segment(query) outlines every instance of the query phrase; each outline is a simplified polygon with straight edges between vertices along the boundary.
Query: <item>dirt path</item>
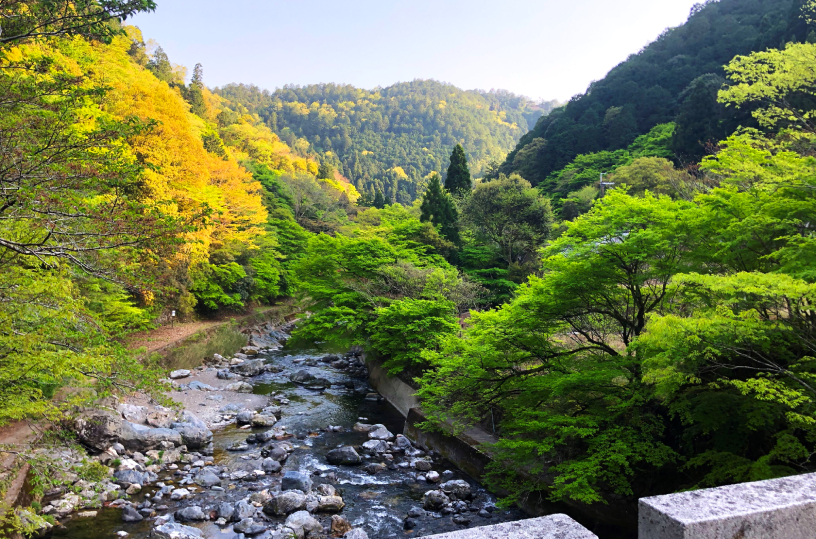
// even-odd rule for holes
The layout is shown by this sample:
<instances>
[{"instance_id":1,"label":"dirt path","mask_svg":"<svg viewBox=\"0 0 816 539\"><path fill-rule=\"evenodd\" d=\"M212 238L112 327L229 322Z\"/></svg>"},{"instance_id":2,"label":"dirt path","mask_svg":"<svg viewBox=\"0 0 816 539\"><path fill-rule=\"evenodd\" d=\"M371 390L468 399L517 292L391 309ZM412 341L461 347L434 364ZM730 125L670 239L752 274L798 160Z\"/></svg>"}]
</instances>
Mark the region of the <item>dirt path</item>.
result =
<instances>
[{"instance_id":1,"label":"dirt path","mask_svg":"<svg viewBox=\"0 0 816 539\"><path fill-rule=\"evenodd\" d=\"M127 340L128 348L133 349L144 347L150 352L155 352L179 343L200 331L204 331L228 324L233 320L240 322L247 319L275 309L277 307L262 307L249 313L212 320L197 321L182 323L176 323L172 326L162 326L155 329L130 335Z\"/></svg>"}]
</instances>

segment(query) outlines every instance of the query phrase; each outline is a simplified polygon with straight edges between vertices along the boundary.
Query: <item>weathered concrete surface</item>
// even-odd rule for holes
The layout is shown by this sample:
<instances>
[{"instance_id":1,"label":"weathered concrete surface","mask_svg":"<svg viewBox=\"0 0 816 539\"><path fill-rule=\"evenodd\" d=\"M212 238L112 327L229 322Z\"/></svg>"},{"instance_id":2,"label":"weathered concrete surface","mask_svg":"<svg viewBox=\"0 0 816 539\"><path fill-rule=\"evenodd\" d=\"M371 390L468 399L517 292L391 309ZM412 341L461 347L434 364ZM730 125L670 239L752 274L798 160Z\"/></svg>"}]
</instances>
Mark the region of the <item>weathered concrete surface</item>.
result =
<instances>
[{"instance_id":1,"label":"weathered concrete surface","mask_svg":"<svg viewBox=\"0 0 816 539\"><path fill-rule=\"evenodd\" d=\"M387 370L382 367L382 362L375 360L369 360L364 354L363 358L369 371L369 380L372 387L376 390L405 417L407 417L410 409L419 407L419 400L415 394L415 390L410 386L396 377L392 377L388 376Z\"/></svg>"},{"instance_id":2,"label":"weathered concrete surface","mask_svg":"<svg viewBox=\"0 0 816 539\"><path fill-rule=\"evenodd\" d=\"M816 537L816 473L797 476L639 499L639 539L811 539Z\"/></svg>"},{"instance_id":3,"label":"weathered concrete surface","mask_svg":"<svg viewBox=\"0 0 816 539\"><path fill-rule=\"evenodd\" d=\"M568 516L563 514L554 514L549 516L488 526L474 528L429 536L425 539L598 539L597 536L576 522Z\"/></svg>"}]
</instances>

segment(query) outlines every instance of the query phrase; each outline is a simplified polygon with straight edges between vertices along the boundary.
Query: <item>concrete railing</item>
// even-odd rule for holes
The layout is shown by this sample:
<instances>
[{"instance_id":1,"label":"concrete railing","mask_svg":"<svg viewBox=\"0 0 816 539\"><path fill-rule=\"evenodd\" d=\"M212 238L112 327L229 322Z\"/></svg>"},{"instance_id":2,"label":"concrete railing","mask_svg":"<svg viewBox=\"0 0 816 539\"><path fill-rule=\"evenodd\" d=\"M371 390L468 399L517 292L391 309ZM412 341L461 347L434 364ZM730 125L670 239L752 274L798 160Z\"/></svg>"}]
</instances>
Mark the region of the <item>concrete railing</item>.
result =
<instances>
[{"instance_id":1,"label":"concrete railing","mask_svg":"<svg viewBox=\"0 0 816 539\"><path fill-rule=\"evenodd\" d=\"M566 515L560 514L555 514L544 517L480 527L429 536L424 539L598 539L598 537Z\"/></svg>"}]
</instances>

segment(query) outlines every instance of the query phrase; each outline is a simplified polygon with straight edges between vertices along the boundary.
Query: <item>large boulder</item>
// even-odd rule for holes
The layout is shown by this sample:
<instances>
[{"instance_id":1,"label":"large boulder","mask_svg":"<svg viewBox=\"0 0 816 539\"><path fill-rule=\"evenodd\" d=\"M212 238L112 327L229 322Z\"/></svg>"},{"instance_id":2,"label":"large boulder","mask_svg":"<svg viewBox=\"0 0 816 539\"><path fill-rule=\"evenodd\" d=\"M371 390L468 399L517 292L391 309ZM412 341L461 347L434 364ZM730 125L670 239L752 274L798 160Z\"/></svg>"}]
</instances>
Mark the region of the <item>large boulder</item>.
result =
<instances>
[{"instance_id":1,"label":"large boulder","mask_svg":"<svg viewBox=\"0 0 816 539\"><path fill-rule=\"evenodd\" d=\"M273 516L282 517L304 508L306 504L306 496L302 491L290 490L281 493L273 498L264 505L263 512Z\"/></svg>"},{"instance_id":2,"label":"large boulder","mask_svg":"<svg viewBox=\"0 0 816 539\"><path fill-rule=\"evenodd\" d=\"M297 539L302 539L320 534L323 530L322 526L319 521L310 515L308 511L299 511L289 516L285 522L285 526L293 530Z\"/></svg>"},{"instance_id":3,"label":"large boulder","mask_svg":"<svg viewBox=\"0 0 816 539\"><path fill-rule=\"evenodd\" d=\"M425 510L436 511L448 504L450 500L444 492L440 490L434 490L428 491L423 495L423 506Z\"/></svg>"},{"instance_id":4,"label":"large boulder","mask_svg":"<svg viewBox=\"0 0 816 539\"><path fill-rule=\"evenodd\" d=\"M251 421L252 427L269 427L273 426L277 423L277 419L275 415L262 415L254 415Z\"/></svg>"},{"instance_id":5,"label":"large boulder","mask_svg":"<svg viewBox=\"0 0 816 539\"><path fill-rule=\"evenodd\" d=\"M230 391L242 393L252 393L253 389L253 386L245 382L238 382L227 385L224 389L226 391Z\"/></svg>"},{"instance_id":6,"label":"large boulder","mask_svg":"<svg viewBox=\"0 0 816 539\"><path fill-rule=\"evenodd\" d=\"M248 360L238 365L231 366L232 371L248 377L256 376L264 372L265 366L263 360L257 359L259 360Z\"/></svg>"},{"instance_id":7,"label":"large boulder","mask_svg":"<svg viewBox=\"0 0 816 539\"><path fill-rule=\"evenodd\" d=\"M135 423L140 424L145 422L148 410L146 407L129 404L119 404L117 409L125 420Z\"/></svg>"},{"instance_id":8,"label":"large boulder","mask_svg":"<svg viewBox=\"0 0 816 539\"><path fill-rule=\"evenodd\" d=\"M267 530L267 527L261 523L254 521L251 517L240 521L233 526L233 530L238 533L250 536L259 534Z\"/></svg>"},{"instance_id":9,"label":"large boulder","mask_svg":"<svg viewBox=\"0 0 816 539\"><path fill-rule=\"evenodd\" d=\"M352 465L359 464L362 460L360 456L353 447L345 446L333 450L327 453L326 457L329 463L336 465Z\"/></svg>"},{"instance_id":10,"label":"large boulder","mask_svg":"<svg viewBox=\"0 0 816 539\"><path fill-rule=\"evenodd\" d=\"M373 454L378 453L383 453L389 451L388 443L382 440L370 440L362 444L362 448L368 452Z\"/></svg>"},{"instance_id":11,"label":"large boulder","mask_svg":"<svg viewBox=\"0 0 816 539\"><path fill-rule=\"evenodd\" d=\"M202 428L190 423L173 423L173 430L179 433L181 436L182 443L190 449L200 449L206 447L212 441L213 433L207 427Z\"/></svg>"},{"instance_id":12,"label":"large boulder","mask_svg":"<svg viewBox=\"0 0 816 539\"><path fill-rule=\"evenodd\" d=\"M281 491L297 490L308 494L312 487L312 482L309 476L304 473L296 471L287 471L284 475L281 484Z\"/></svg>"},{"instance_id":13,"label":"large boulder","mask_svg":"<svg viewBox=\"0 0 816 539\"><path fill-rule=\"evenodd\" d=\"M277 461L271 458L265 458L262 462L261 466L263 471L267 473L277 473L281 471L282 467L279 461Z\"/></svg>"},{"instance_id":14,"label":"large boulder","mask_svg":"<svg viewBox=\"0 0 816 539\"><path fill-rule=\"evenodd\" d=\"M209 469L204 469L195 476L194 481L197 484L203 487L207 487L208 488L216 485L220 485L221 479L215 472Z\"/></svg>"},{"instance_id":15,"label":"large boulder","mask_svg":"<svg viewBox=\"0 0 816 539\"><path fill-rule=\"evenodd\" d=\"M175 523L168 523L159 526L153 529L150 536L156 539L200 539L204 537L203 532L199 529Z\"/></svg>"},{"instance_id":16,"label":"large boulder","mask_svg":"<svg viewBox=\"0 0 816 539\"><path fill-rule=\"evenodd\" d=\"M463 480L450 480L440 485L439 488L447 494L447 495L459 500L468 500L473 497L470 484Z\"/></svg>"},{"instance_id":17,"label":"large boulder","mask_svg":"<svg viewBox=\"0 0 816 539\"><path fill-rule=\"evenodd\" d=\"M257 512L257 508L253 505L244 500L241 500L235 504L234 509L234 514L231 520L238 521L253 517Z\"/></svg>"},{"instance_id":18,"label":"large boulder","mask_svg":"<svg viewBox=\"0 0 816 539\"><path fill-rule=\"evenodd\" d=\"M290 375L290 380L295 383L303 384L310 381L316 378L306 370L302 370L297 372Z\"/></svg>"},{"instance_id":19,"label":"large boulder","mask_svg":"<svg viewBox=\"0 0 816 539\"><path fill-rule=\"evenodd\" d=\"M341 512L345 505L343 499L338 496L318 496L318 506L317 510L320 512L333 513L337 513Z\"/></svg>"},{"instance_id":20,"label":"large boulder","mask_svg":"<svg viewBox=\"0 0 816 539\"><path fill-rule=\"evenodd\" d=\"M121 435L118 441L127 449L133 451L138 451L143 453L150 449L163 448L164 446L163 442L171 443L175 446L183 446L181 434L177 431L171 429L161 428L152 428L127 422L124 422L121 429Z\"/></svg>"},{"instance_id":21,"label":"large boulder","mask_svg":"<svg viewBox=\"0 0 816 539\"><path fill-rule=\"evenodd\" d=\"M370 431L368 434L369 439L376 440L390 440L394 438L394 435L383 426L379 425L377 429Z\"/></svg>"},{"instance_id":22,"label":"large boulder","mask_svg":"<svg viewBox=\"0 0 816 539\"><path fill-rule=\"evenodd\" d=\"M184 522L185 521L201 521L209 519L206 514L205 514L200 506L191 506L178 510L174 515L176 520Z\"/></svg>"}]
</instances>

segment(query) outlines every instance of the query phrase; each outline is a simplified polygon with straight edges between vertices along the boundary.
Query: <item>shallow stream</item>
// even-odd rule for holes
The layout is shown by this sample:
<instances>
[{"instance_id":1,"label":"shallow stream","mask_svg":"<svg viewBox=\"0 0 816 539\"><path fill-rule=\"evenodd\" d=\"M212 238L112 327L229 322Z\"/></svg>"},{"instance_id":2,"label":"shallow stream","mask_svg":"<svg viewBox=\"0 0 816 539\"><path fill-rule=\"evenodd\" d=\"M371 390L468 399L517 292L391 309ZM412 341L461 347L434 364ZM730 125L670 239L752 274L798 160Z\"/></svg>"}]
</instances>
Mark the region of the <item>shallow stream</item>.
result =
<instances>
[{"instance_id":1,"label":"shallow stream","mask_svg":"<svg viewBox=\"0 0 816 539\"><path fill-rule=\"evenodd\" d=\"M369 440L366 433L352 430L354 423L383 424L394 434L403 433L404 419L391 405L381 400L366 400L367 381L354 378L317 360L326 354L322 351L287 348L264 355L265 360L283 368L281 373L267 373L245 380L253 385L255 393L283 397L290 402L282 406L282 416L276 427L285 426L286 431L296 435L287 440L296 448L283 465L283 472L295 470L311 474L314 484L333 483L346 504L341 514L355 527L363 529L371 539L391 537L414 537L526 518L521 511L494 508L495 498L471 478L444 460L434 459L434 470L442 474L442 482L455 479L463 479L471 483L474 499L468 508L457 515L426 512L416 519L416 528L404 531L404 522L410 508L422 506L423 493L439 487L418 478L415 470L392 466L373 476L363 469L368 462L387 462L379 456L365 457L360 466L336 466L328 464L325 454L340 445L358 446ZM75 539L116 538L116 532L125 531L131 539L147 539L153 526L152 519L132 524L122 522L122 509L103 508L95 518L74 518L52 533L52 537ZM252 446L246 451L228 451L228 447L247 438L248 434L268 429L240 429L233 424L214 432L214 458L216 465L228 467L230 472L259 470L262 458L258 446ZM223 501L237 501L256 491L280 485L279 473L251 482L222 480L223 492L201 488L193 499L177 502L163 501L168 507L156 515L170 514L183 507L199 504L205 511ZM290 381L289 375L302 369L331 381L333 387L323 390L309 390ZM212 520L201 523L185 523L202 529L208 538L230 539L244 536L233 531L231 525L217 526ZM269 531L253 537L266 539L282 519L268 518ZM315 515L324 526L324 535L329 536L330 515ZM145 488L133 501L141 501L158 488ZM168 484L175 479L165 471L158 479ZM340 432L328 430L329 425L342 427ZM489 519L484 513L481 509L489 509Z\"/></svg>"}]
</instances>

